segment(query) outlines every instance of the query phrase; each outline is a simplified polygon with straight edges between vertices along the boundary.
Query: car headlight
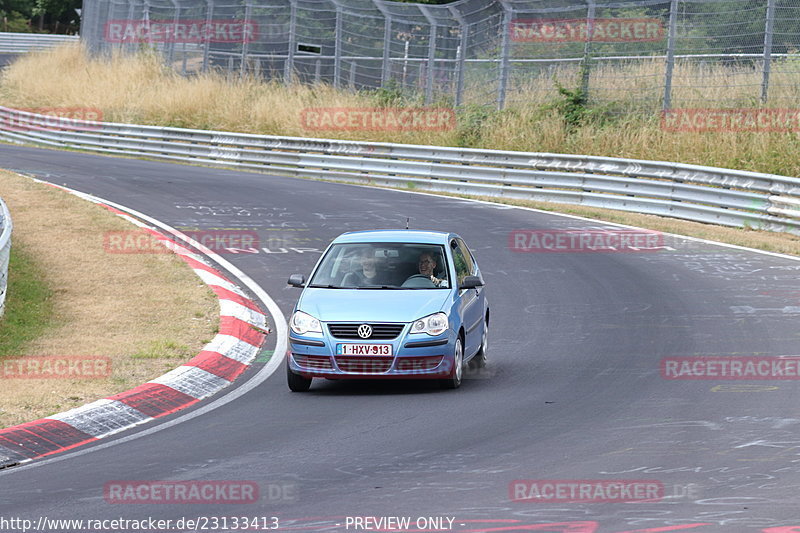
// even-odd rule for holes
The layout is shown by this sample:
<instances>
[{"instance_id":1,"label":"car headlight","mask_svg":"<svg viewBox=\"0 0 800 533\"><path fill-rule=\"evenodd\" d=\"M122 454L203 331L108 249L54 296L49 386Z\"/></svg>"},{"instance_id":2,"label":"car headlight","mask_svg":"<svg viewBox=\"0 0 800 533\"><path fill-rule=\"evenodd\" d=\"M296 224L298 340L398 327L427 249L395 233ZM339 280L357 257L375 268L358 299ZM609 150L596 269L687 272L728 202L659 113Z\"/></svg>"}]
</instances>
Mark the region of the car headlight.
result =
<instances>
[{"instance_id":1,"label":"car headlight","mask_svg":"<svg viewBox=\"0 0 800 533\"><path fill-rule=\"evenodd\" d=\"M410 333L426 333L432 336L440 335L449 328L449 321L447 316L444 312L439 312L417 320L412 325Z\"/></svg>"},{"instance_id":2,"label":"car headlight","mask_svg":"<svg viewBox=\"0 0 800 533\"><path fill-rule=\"evenodd\" d=\"M290 326L292 331L300 335L304 335L308 333L322 333L322 330L320 321L314 317L301 311L296 311L293 315L290 321Z\"/></svg>"}]
</instances>

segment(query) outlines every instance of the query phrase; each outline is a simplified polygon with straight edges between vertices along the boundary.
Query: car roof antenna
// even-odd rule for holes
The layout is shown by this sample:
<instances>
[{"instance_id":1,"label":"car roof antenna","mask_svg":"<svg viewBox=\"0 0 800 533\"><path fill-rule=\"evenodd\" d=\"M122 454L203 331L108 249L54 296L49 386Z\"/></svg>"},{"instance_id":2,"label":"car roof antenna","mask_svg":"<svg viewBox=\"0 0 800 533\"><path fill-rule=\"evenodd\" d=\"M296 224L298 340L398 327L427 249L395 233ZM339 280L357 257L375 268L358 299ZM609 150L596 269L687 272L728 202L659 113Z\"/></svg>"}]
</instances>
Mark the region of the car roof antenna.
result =
<instances>
[{"instance_id":1,"label":"car roof antenna","mask_svg":"<svg viewBox=\"0 0 800 533\"><path fill-rule=\"evenodd\" d=\"M409 223L410 219L408 216L406 219L406 228L404 229L408 230L409 228Z\"/></svg>"}]
</instances>

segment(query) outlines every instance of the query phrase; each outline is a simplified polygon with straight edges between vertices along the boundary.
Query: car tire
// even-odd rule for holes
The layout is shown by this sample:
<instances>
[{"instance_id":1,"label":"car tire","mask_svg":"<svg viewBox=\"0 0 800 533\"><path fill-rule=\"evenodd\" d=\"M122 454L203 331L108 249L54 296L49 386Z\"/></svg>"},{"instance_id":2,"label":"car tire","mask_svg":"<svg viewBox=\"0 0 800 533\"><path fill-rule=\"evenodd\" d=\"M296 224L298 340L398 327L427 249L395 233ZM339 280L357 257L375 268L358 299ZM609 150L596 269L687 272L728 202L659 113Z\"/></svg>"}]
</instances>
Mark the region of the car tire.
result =
<instances>
[{"instance_id":1,"label":"car tire","mask_svg":"<svg viewBox=\"0 0 800 533\"><path fill-rule=\"evenodd\" d=\"M463 346L461 338L457 337L455 345L453 363L449 378L441 379L440 382L441 387L445 389L456 389L461 385L463 374Z\"/></svg>"},{"instance_id":2,"label":"car tire","mask_svg":"<svg viewBox=\"0 0 800 533\"><path fill-rule=\"evenodd\" d=\"M488 321L484 325L484 329L480 348L474 357L470 360L469 365L471 369L482 369L486 367L487 361L488 337Z\"/></svg>"},{"instance_id":3,"label":"car tire","mask_svg":"<svg viewBox=\"0 0 800 533\"><path fill-rule=\"evenodd\" d=\"M312 383L312 378L303 376L292 371L287 361L286 367L287 371L287 381L289 388L292 392L305 392L309 390Z\"/></svg>"}]
</instances>

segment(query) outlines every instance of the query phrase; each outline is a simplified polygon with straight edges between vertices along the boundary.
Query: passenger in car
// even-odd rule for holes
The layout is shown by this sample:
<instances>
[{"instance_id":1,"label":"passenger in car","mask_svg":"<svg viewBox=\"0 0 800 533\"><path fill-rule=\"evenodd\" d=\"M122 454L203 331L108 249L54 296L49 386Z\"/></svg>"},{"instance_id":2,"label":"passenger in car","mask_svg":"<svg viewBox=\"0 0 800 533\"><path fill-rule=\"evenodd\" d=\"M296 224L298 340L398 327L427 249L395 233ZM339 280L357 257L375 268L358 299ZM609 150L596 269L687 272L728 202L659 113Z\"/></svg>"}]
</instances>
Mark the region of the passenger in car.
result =
<instances>
[{"instance_id":1,"label":"passenger in car","mask_svg":"<svg viewBox=\"0 0 800 533\"><path fill-rule=\"evenodd\" d=\"M379 285L385 284L385 276L379 271L378 260L375 255L375 250L371 247L364 247L359 252L358 263L360 267L360 271L354 270L345 275L342 281L342 286L347 287L357 287Z\"/></svg>"}]
</instances>

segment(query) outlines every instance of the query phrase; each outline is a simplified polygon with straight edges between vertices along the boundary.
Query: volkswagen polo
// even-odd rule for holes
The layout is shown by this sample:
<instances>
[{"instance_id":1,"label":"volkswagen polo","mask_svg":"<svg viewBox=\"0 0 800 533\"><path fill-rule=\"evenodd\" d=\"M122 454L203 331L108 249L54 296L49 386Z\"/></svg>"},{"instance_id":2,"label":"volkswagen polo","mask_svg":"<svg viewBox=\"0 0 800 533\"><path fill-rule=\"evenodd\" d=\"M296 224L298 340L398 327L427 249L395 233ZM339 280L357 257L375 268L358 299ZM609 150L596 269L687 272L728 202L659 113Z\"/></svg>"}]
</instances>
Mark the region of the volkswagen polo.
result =
<instances>
[{"instance_id":1,"label":"volkswagen polo","mask_svg":"<svg viewBox=\"0 0 800 533\"><path fill-rule=\"evenodd\" d=\"M308 281L300 274L291 275L289 285L304 288L289 320L290 332L286 366L289 389L296 392L308 391L315 376L333 379L354 378L437 378L445 389L460 387L465 364L478 369L486 365L489 313L483 278L473 255L462 239L454 233L412 230L376 230L345 233L332 241L314 268Z\"/></svg>"}]
</instances>

